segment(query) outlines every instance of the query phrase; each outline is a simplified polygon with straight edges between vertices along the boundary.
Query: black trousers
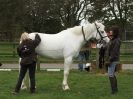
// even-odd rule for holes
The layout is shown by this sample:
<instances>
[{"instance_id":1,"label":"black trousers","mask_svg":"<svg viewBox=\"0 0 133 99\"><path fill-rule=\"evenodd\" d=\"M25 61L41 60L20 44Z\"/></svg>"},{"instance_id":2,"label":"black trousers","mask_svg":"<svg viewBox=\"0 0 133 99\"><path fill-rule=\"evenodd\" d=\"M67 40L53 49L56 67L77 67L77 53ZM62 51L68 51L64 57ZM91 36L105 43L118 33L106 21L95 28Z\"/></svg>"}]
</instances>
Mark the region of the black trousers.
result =
<instances>
[{"instance_id":1,"label":"black trousers","mask_svg":"<svg viewBox=\"0 0 133 99\"><path fill-rule=\"evenodd\" d=\"M99 68L102 69L104 65L104 55L100 55L99 58Z\"/></svg>"},{"instance_id":2,"label":"black trousers","mask_svg":"<svg viewBox=\"0 0 133 99\"><path fill-rule=\"evenodd\" d=\"M15 91L18 92L19 92L21 85L27 71L28 69L29 71L30 85L30 91L32 91L30 92L35 91L35 74L36 66L36 62L33 62L33 63L25 65L21 65L20 72L17 84L16 83Z\"/></svg>"}]
</instances>

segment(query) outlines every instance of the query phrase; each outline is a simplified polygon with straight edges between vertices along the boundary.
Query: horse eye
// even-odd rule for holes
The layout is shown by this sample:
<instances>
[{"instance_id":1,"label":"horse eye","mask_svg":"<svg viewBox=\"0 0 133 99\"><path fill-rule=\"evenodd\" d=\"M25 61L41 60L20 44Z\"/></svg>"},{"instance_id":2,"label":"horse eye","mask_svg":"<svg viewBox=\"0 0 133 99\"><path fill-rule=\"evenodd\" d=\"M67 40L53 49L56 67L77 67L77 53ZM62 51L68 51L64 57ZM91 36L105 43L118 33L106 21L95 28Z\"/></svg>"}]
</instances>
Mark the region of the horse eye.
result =
<instances>
[{"instance_id":1,"label":"horse eye","mask_svg":"<svg viewBox=\"0 0 133 99\"><path fill-rule=\"evenodd\" d=\"M104 31L101 31L101 33L104 33Z\"/></svg>"}]
</instances>

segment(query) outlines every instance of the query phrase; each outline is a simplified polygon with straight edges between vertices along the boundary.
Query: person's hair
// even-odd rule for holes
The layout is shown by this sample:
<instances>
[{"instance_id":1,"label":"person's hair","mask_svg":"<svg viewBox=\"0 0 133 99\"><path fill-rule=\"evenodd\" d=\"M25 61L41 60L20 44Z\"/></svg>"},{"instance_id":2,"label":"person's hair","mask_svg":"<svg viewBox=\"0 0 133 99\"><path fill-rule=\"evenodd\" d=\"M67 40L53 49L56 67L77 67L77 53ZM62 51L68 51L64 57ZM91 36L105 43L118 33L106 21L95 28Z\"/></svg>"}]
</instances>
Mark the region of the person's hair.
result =
<instances>
[{"instance_id":1,"label":"person's hair","mask_svg":"<svg viewBox=\"0 0 133 99\"><path fill-rule=\"evenodd\" d=\"M21 41L25 41L23 40L29 39L29 34L27 32L23 32L25 33L22 33L20 40Z\"/></svg>"},{"instance_id":2,"label":"person's hair","mask_svg":"<svg viewBox=\"0 0 133 99\"><path fill-rule=\"evenodd\" d=\"M106 26L104 30L105 30L106 33L109 33L110 31L110 27L108 26Z\"/></svg>"},{"instance_id":3,"label":"person's hair","mask_svg":"<svg viewBox=\"0 0 133 99\"><path fill-rule=\"evenodd\" d=\"M120 33L120 30L118 26L112 26L110 30L111 31L113 32L113 37L115 38L119 37Z\"/></svg>"}]
</instances>

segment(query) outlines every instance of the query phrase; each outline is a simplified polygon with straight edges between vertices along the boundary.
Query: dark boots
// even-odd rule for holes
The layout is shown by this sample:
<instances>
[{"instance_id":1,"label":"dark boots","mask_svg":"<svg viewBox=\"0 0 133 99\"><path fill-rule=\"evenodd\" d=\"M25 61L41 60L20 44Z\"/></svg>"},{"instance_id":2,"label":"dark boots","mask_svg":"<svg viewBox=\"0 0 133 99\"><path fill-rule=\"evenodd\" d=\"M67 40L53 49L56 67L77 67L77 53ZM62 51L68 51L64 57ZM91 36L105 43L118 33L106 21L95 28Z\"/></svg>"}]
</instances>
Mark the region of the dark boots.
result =
<instances>
[{"instance_id":1,"label":"dark boots","mask_svg":"<svg viewBox=\"0 0 133 99\"><path fill-rule=\"evenodd\" d=\"M30 88L30 93L35 93L36 88L34 87L36 86Z\"/></svg>"},{"instance_id":2,"label":"dark boots","mask_svg":"<svg viewBox=\"0 0 133 99\"><path fill-rule=\"evenodd\" d=\"M111 86L112 94L116 94L118 91L117 84L117 80L115 76L113 77L109 77L110 82Z\"/></svg>"},{"instance_id":3,"label":"dark boots","mask_svg":"<svg viewBox=\"0 0 133 99\"><path fill-rule=\"evenodd\" d=\"M12 93L13 95L17 95L19 92L20 88L16 85L16 87L14 91Z\"/></svg>"}]
</instances>

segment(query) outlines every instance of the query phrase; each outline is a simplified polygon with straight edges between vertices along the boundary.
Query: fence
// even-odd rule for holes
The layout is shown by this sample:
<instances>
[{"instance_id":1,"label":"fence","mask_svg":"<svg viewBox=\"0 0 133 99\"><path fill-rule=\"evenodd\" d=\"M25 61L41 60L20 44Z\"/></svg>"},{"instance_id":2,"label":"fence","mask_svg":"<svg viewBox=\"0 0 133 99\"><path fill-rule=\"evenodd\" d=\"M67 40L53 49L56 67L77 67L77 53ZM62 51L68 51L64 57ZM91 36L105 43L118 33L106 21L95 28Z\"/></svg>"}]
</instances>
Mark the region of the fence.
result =
<instances>
[{"instance_id":1,"label":"fence","mask_svg":"<svg viewBox=\"0 0 133 99\"><path fill-rule=\"evenodd\" d=\"M16 48L18 44L17 42L1 42L0 45L0 56L10 56L15 57L16 55Z\"/></svg>"},{"instance_id":2,"label":"fence","mask_svg":"<svg viewBox=\"0 0 133 99\"><path fill-rule=\"evenodd\" d=\"M16 51L17 45L18 47L18 42L0 42L0 62L10 63L17 62L18 62L19 57L18 56ZM120 58L122 63L133 63L133 42L122 42L121 51L121 53ZM40 62L43 63L61 63L63 62L63 58L62 60L60 59L53 60L47 57L39 57L39 61L37 62L38 66L37 68L39 69L40 68L39 64L40 66ZM98 49L91 49L91 52L89 61L93 61L97 59L98 59ZM78 62L77 57L76 59L75 57L74 62Z\"/></svg>"},{"instance_id":3,"label":"fence","mask_svg":"<svg viewBox=\"0 0 133 99\"><path fill-rule=\"evenodd\" d=\"M4 58L3 62L5 60L6 62L5 58L18 58L17 51L16 51L18 44L18 42L0 42L0 59L1 61L3 57ZM130 57L131 59L133 55L133 42L125 41L126 42L122 42L121 49L121 57L123 61L124 58L124 56L126 61L126 57L128 61ZM96 49L92 49L91 52L90 59L92 60L96 58L97 56L96 55L98 50ZM43 62L43 60L46 61L50 62L52 60L46 57L41 57L41 61ZM59 62L62 60L56 60L53 62L57 61ZM46 59L43 59L44 58Z\"/></svg>"},{"instance_id":4,"label":"fence","mask_svg":"<svg viewBox=\"0 0 133 99\"><path fill-rule=\"evenodd\" d=\"M125 31L124 38L125 42L127 40L133 40L132 36L133 38L133 31Z\"/></svg>"}]
</instances>

